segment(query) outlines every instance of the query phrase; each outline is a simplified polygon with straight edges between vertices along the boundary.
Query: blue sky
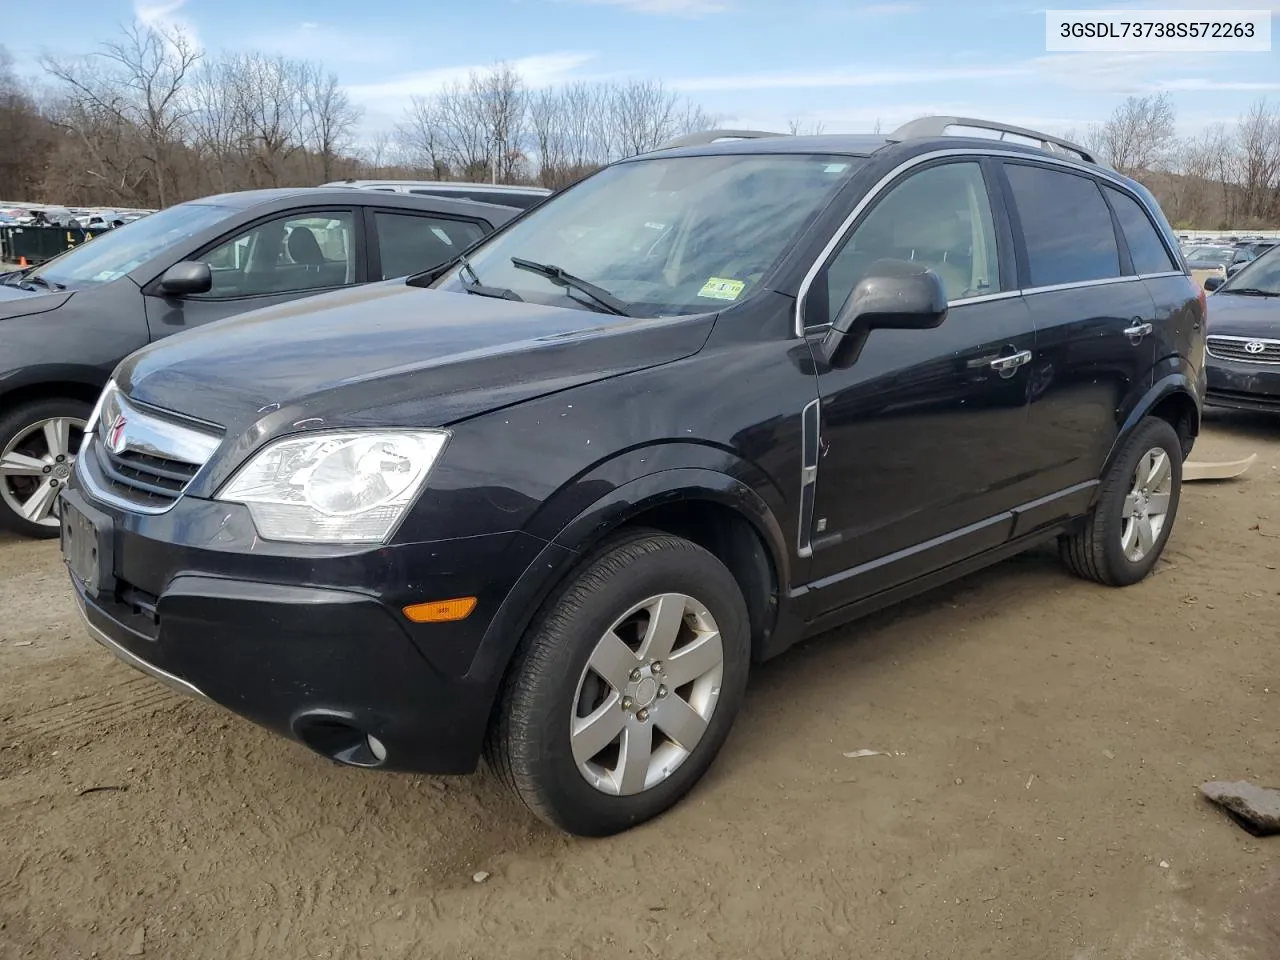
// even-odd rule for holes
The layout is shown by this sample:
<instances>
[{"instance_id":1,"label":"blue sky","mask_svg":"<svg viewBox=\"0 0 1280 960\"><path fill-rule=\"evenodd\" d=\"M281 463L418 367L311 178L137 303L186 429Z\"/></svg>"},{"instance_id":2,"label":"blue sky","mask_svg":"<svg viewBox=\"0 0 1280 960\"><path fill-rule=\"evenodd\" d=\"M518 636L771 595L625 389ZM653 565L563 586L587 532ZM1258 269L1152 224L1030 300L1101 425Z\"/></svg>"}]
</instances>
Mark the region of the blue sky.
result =
<instances>
[{"instance_id":1,"label":"blue sky","mask_svg":"<svg viewBox=\"0 0 1280 960\"><path fill-rule=\"evenodd\" d=\"M735 126L783 128L789 119L823 123L827 132L869 131L878 119L886 129L925 112L991 117L1057 132L1103 120L1126 95L1171 91L1184 133L1216 120L1232 120L1260 95L1280 101L1280 52L1223 54L1045 54L1044 2L937 0L482 0L379 0L357 4L342 0L57 0L25 7L21 31L2 40L24 70L31 70L41 52L63 55L85 52L135 15L148 22L179 24L209 50L256 49L326 62L366 112L365 134L393 125L411 94L428 94L440 84L501 59L515 63L533 87L581 79L658 77ZM1051 4L1056 8L1202 9L1213 4L1171 0ZM1280 11L1280 0L1231 0L1225 6ZM1280 45L1280 24L1273 18L1273 32Z\"/></svg>"}]
</instances>

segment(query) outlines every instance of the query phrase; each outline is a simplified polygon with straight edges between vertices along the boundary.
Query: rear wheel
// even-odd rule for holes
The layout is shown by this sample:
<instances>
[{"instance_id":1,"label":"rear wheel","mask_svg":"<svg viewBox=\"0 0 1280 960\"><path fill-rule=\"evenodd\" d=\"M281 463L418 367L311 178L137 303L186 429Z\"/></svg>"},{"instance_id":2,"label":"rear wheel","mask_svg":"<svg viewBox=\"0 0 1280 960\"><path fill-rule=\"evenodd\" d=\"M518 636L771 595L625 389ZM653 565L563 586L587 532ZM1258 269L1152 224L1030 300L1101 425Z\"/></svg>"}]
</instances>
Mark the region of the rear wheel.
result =
<instances>
[{"instance_id":1,"label":"rear wheel","mask_svg":"<svg viewBox=\"0 0 1280 960\"><path fill-rule=\"evenodd\" d=\"M72 399L50 399L25 404L0 417L0 526L27 537L52 538L59 534L57 507L58 495L69 478L91 409L90 405Z\"/></svg>"},{"instance_id":2,"label":"rear wheel","mask_svg":"<svg viewBox=\"0 0 1280 960\"><path fill-rule=\"evenodd\" d=\"M490 764L537 816L576 835L601 836L616 833L661 814L687 793L708 769L727 736L742 699L747 678L750 647L747 609L735 579L717 558L691 542L661 533L642 532L607 548L586 564L531 628L517 651L487 750Z\"/></svg>"},{"instance_id":3,"label":"rear wheel","mask_svg":"<svg viewBox=\"0 0 1280 960\"><path fill-rule=\"evenodd\" d=\"M1165 419L1149 418L1140 424L1115 460L1104 480L1095 509L1081 529L1061 538L1061 554L1066 565L1079 576L1111 586L1126 586L1144 579L1157 562L1169 538L1179 503L1183 463L1183 442L1175 430Z\"/></svg>"}]
</instances>

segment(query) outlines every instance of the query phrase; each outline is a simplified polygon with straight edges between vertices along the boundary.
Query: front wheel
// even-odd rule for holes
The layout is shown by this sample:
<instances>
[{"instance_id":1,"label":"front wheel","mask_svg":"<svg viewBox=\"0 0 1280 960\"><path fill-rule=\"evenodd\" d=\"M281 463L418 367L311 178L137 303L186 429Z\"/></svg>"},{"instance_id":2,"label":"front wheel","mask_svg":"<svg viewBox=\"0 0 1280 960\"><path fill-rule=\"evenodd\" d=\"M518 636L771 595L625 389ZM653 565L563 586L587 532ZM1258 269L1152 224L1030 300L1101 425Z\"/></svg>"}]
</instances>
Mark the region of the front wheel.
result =
<instances>
[{"instance_id":1,"label":"front wheel","mask_svg":"<svg viewBox=\"0 0 1280 960\"><path fill-rule=\"evenodd\" d=\"M1080 529L1060 539L1061 555L1068 568L1083 578L1111 586L1128 586L1145 578L1157 562L1169 538L1179 505L1183 466L1183 442L1168 421L1152 417L1142 421L1118 455L1103 480L1096 508Z\"/></svg>"},{"instance_id":2,"label":"front wheel","mask_svg":"<svg viewBox=\"0 0 1280 960\"><path fill-rule=\"evenodd\" d=\"M587 837L615 834L664 812L688 792L710 766L726 738L745 692L750 652L748 613L736 580L718 559L692 542L647 530L615 543L586 564L531 627L516 653L487 749L488 762L537 816L569 832Z\"/></svg>"},{"instance_id":3,"label":"front wheel","mask_svg":"<svg viewBox=\"0 0 1280 960\"><path fill-rule=\"evenodd\" d=\"M0 417L0 526L22 535L37 538L53 538L59 535L57 508L58 495L69 478L91 408L88 404L73 399L49 399L22 405Z\"/></svg>"}]
</instances>

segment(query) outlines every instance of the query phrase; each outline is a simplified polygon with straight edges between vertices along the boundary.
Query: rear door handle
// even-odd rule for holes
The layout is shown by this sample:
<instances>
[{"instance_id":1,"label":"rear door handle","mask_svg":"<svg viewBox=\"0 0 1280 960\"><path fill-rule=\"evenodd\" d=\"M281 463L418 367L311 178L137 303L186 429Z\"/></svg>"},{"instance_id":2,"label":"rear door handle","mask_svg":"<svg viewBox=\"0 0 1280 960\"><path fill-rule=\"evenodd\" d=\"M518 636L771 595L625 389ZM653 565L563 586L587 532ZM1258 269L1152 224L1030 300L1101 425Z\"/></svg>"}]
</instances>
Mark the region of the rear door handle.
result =
<instances>
[{"instance_id":1,"label":"rear door handle","mask_svg":"<svg viewBox=\"0 0 1280 960\"><path fill-rule=\"evenodd\" d=\"M1142 322L1125 329L1124 333L1128 337L1135 343L1139 342L1142 338L1149 334L1153 331L1153 324L1149 322Z\"/></svg>"},{"instance_id":2,"label":"rear door handle","mask_svg":"<svg viewBox=\"0 0 1280 960\"><path fill-rule=\"evenodd\" d=\"M1023 350L1008 356L998 357L990 362L990 367L1003 375L1008 375L1031 360L1033 354L1028 350Z\"/></svg>"}]
</instances>

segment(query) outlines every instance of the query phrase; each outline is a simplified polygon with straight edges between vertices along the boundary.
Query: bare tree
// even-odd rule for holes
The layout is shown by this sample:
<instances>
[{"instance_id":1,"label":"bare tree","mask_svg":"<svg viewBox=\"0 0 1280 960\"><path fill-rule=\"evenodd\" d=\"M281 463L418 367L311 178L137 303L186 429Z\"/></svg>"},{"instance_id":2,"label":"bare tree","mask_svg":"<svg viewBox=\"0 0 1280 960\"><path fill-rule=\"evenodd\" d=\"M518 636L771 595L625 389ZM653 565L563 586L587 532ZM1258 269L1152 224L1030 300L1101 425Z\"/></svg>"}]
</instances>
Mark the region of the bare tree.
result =
<instances>
[{"instance_id":1,"label":"bare tree","mask_svg":"<svg viewBox=\"0 0 1280 960\"><path fill-rule=\"evenodd\" d=\"M824 124L820 121L814 121L806 124L801 120L797 118L788 121L788 132L792 135L822 135L824 128Z\"/></svg>"},{"instance_id":2,"label":"bare tree","mask_svg":"<svg viewBox=\"0 0 1280 960\"><path fill-rule=\"evenodd\" d=\"M60 61L46 57L41 64L63 87L65 109L59 123L81 139L104 135L103 123L110 123L139 132L138 142L159 206L170 202L170 179L175 150L187 113L183 93L190 74L202 55L181 30L153 27L137 23L122 28L122 37L103 43L99 51L77 61ZM121 131L107 135L108 140L131 140ZM89 124L78 129L69 125L79 121Z\"/></svg>"},{"instance_id":3,"label":"bare tree","mask_svg":"<svg viewBox=\"0 0 1280 960\"><path fill-rule=\"evenodd\" d=\"M428 170L431 179L447 179L449 167L441 124L440 112L435 98L413 96L402 120L395 130L395 137L401 151L411 165Z\"/></svg>"},{"instance_id":4,"label":"bare tree","mask_svg":"<svg viewBox=\"0 0 1280 960\"><path fill-rule=\"evenodd\" d=\"M320 161L320 177L326 182L333 179L340 155L351 148L356 127L361 117L361 111L352 104L346 91L340 86L336 75L325 70L322 65L313 63L306 66L302 79L301 93L304 112L305 145Z\"/></svg>"},{"instance_id":5,"label":"bare tree","mask_svg":"<svg viewBox=\"0 0 1280 960\"><path fill-rule=\"evenodd\" d=\"M0 197L21 199L36 194L43 179L58 139L56 132L24 85L13 72L11 57L0 45Z\"/></svg>"},{"instance_id":6,"label":"bare tree","mask_svg":"<svg viewBox=\"0 0 1280 960\"><path fill-rule=\"evenodd\" d=\"M1141 97L1129 97L1117 108L1106 122L1090 130L1086 137L1086 144L1095 150L1114 168L1125 175L1134 176L1157 169L1167 161L1176 142L1175 111L1169 93Z\"/></svg>"},{"instance_id":7,"label":"bare tree","mask_svg":"<svg viewBox=\"0 0 1280 960\"><path fill-rule=\"evenodd\" d=\"M1240 167L1241 211L1245 218L1263 220L1280 213L1280 109L1270 104L1264 98L1255 102L1238 123L1236 144Z\"/></svg>"}]
</instances>

